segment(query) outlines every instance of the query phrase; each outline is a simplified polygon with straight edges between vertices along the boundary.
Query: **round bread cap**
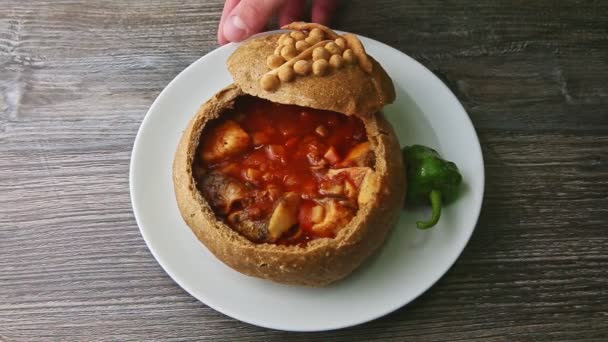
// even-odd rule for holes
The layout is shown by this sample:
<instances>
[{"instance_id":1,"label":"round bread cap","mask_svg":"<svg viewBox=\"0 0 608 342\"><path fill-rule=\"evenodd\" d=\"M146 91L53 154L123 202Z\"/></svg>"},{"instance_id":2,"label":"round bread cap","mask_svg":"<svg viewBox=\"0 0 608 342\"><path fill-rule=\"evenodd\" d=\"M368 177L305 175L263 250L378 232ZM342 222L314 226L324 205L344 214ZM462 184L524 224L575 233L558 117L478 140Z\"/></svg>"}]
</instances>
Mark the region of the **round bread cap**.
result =
<instances>
[{"instance_id":1,"label":"round bread cap","mask_svg":"<svg viewBox=\"0 0 608 342\"><path fill-rule=\"evenodd\" d=\"M352 34L339 35L328 28L318 24L297 22L282 27L290 32L274 34L251 39L242 44L228 59L227 66L235 82L245 93L275 102L338 112L348 115L369 115L378 111L385 105L394 101L395 91L391 80L385 71L365 50L358 38Z\"/></svg>"}]
</instances>

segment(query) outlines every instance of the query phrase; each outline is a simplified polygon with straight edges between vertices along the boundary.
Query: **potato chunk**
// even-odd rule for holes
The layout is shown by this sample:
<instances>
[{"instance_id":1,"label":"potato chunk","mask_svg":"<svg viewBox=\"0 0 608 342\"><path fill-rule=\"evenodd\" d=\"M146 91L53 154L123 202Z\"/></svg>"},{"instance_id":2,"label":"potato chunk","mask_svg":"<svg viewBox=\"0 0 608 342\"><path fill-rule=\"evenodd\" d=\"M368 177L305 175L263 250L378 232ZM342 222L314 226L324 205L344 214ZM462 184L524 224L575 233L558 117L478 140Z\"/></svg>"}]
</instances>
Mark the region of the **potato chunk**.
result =
<instances>
[{"instance_id":1,"label":"potato chunk","mask_svg":"<svg viewBox=\"0 0 608 342\"><path fill-rule=\"evenodd\" d=\"M227 120L211 130L207 136L205 136L202 144L201 157L206 163L214 162L224 158L236 155L246 150L251 145L251 138L235 121Z\"/></svg>"},{"instance_id":2,"label":"potato chunk","mask_svg":"<svg viewBox=\"0 0 608 342\"><path fill-rule=\"evenodd\" d=\"M315 205L311 210L311 218L310 218L313 223L320 223L323 219L325 215L325 210L323 206L319 205Z\"/></svg>"},{"instance_id":3,"label":"potato chunk","mask_svg":"<svg viewBox=\"0 0 608 342\"><path fill-rule=\"evenodd\" d=\"M283 234L288 231L291 227L297 223L298 209L301 199L299 195L292 192L288 192L279 200L270 218L268 227L269 239L272 242L276 241Z\"/></svg>"}]
</instances>

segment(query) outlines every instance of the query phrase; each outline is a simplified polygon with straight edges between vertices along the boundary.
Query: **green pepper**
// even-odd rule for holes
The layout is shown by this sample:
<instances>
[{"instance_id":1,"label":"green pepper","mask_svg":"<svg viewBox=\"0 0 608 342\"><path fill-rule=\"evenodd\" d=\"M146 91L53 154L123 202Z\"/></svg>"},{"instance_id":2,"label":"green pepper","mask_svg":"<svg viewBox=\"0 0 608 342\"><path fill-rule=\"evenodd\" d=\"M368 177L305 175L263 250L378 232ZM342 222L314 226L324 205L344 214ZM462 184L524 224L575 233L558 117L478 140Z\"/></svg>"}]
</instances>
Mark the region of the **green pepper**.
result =
<instances>
[{"instance_id":1,"label":"green pepper","mask_svg":"<svg viewBox=\"0 0 608 342\"><path fill-rule=\"evenodd\" d=\"M430 220L417 222L418 229L425 229L433 227L440 219L442 202L447 203L453 200L457 197L459 187L462 181L462 177L456 165L452 162L442 159L436 151L428 147L420 145L413 145L404 148L403 152L407 170L407 203L413 205L431 204L432 210L432 216Z\"/></svg>"}]
</instances>

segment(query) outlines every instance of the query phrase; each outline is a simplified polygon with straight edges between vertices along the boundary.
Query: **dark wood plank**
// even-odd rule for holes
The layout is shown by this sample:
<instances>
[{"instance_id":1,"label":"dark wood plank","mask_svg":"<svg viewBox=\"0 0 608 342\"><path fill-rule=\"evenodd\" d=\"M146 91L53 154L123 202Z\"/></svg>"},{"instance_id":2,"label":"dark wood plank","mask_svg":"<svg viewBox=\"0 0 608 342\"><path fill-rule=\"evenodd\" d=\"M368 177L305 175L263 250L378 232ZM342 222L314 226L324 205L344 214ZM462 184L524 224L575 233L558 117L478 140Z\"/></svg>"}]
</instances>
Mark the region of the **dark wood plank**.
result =
<instances>
[{"instance_id":1,"label":"dark wood plank","mask_svg":"<svg viewBox=\"0 0 608 342\"><path fill-rule=\"evenodd\" d=\"M334 26L375 38L404 51L430 68L451 87L469 111L482 141L487 175L486 194L478 228L462 256L445 277L416 301L387 317L353 328L309 335L266 330L235 321L201 304L178 287L156 263L143 243L131 211L128 190L128 166L132 142L145 112L158 93L181 69L216 47L215 32L222 1L12 1L0 0L0 305L0 341L61 340L241 340L348 341L352 340L489 341L532 340L605 340L608 335L608 166L608 20L608 3L600 1L473 2L443 1L359 1L343 3Z\"/></svg>"}]
</instances>

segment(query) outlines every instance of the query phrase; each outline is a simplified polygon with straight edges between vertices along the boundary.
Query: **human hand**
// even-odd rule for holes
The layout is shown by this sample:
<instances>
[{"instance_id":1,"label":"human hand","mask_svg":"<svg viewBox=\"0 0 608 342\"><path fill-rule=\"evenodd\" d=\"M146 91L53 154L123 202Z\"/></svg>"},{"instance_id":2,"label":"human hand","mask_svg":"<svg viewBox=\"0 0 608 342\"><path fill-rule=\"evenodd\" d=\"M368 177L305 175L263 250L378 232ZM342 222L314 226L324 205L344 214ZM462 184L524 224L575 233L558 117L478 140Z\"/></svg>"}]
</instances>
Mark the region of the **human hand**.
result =
<instances>
[{"instance_id":1,"label":"human hand","mask_svg":"<svg viewBox=\"0 0 608 342\"><path fill-rule=\"evenodd\" d=\"M282 26L301 19L303 15L306 0L226 0L218 29L218 42L223 45L229 42L236 42L241 41L256 33L261 32L266 24L274 13L277 12L279 25ZM337 4L337 0L312 0L311 21L325 25L329 24L331 16Z\"/></svg>"}]
</instances>

